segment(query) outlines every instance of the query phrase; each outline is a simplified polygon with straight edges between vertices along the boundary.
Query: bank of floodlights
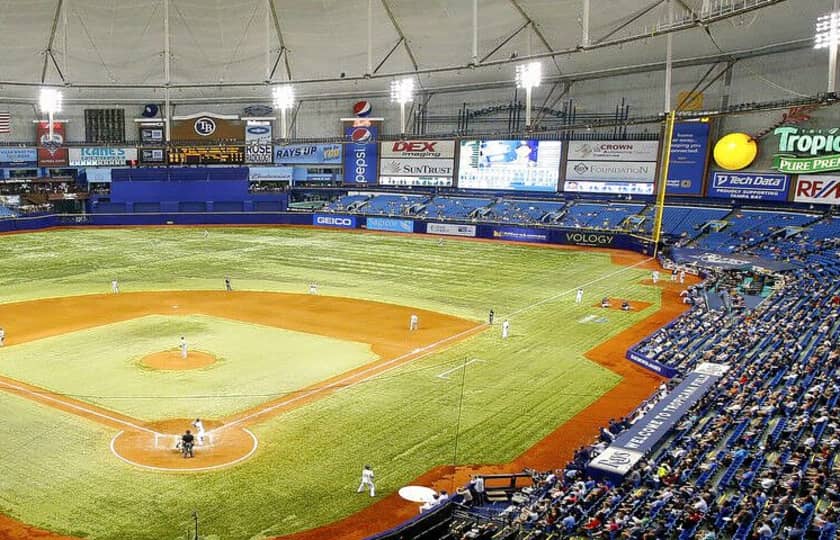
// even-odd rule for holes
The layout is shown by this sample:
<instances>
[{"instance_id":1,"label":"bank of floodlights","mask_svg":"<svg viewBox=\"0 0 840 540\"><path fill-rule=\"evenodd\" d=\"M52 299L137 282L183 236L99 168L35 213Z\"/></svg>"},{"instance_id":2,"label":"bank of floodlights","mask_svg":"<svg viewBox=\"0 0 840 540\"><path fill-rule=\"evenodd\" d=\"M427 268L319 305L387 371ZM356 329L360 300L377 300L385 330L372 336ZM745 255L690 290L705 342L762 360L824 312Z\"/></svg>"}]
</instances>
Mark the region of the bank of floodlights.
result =
<instances>
[{"instance_id":1,"label":"bank of floodlights","mask_svg":"<svg viewBox=\"0 0 840 540\"><path fill-rule=\"evenodd\" d=\"M294 88L290 85L276 86L272 92L274 108L279 110L281 123L280 130L280 139L287 139L287 129L286 116L287 112L293 108L295 101L295 95Z\"/></svg>"},{"instance_id":2,"label":"bank of floodlights","mask_svg":"<svg viewBox=\"0 0 840 540\"><path fill-rule=\"evenodd\" d=\"M414 100L414 80L410 78L406 78L392 81L390 86L391 94L391 101L400 104L400 132L401 134L405 133L405 105Z\"/></svg>"},{"instance_id":3,"label":"bank of floodlights","mask_svg":"<svg viewBox=\"0 0 840 540\"><path fill-rule=\"evenodd\" d=\"M542 81L542 68L541 63L536 61L525 64L516 65L516 74L515 78L517 87L525 89L526 93L526 111L525 120L526 128L531 128L531 114L532 90L540 85Z\"/></svg>"}]
</instances>

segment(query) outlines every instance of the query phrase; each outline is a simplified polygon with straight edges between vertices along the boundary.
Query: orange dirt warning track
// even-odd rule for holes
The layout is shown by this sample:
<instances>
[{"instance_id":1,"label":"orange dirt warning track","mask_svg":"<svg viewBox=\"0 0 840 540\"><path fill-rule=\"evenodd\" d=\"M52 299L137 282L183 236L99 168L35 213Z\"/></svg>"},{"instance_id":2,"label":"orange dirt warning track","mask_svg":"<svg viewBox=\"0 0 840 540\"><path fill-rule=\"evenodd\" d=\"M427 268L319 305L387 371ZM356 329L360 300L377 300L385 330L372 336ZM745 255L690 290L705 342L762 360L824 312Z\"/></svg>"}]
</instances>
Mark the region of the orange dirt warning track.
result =
<instances>
[{"instance_id":1,"label":"orange dirt warning track","mask_svg":"<svg viewBox=\"0 0 840 540\"><path fill-rule=\"evenodd\" d=\"M0 305L0 320L7 321L8 346L147 315L204 314L350 340L370 343L381 360L274 401L226 419L205 421L208 430L229 425L236 431L233 459L249 447L246 425L319 398L339 387L359 381L463 339L485 327L474 322L407 307L342 298L277 293L196 291L137 293L48 299ZM624 359L624 352L644 335L654 331L686 310L678 295L683 286L661 281L662 307L656 313L588 352L585 356L624 377L617 386L509 464L493 466L436 467L411 483L449 490L466 483L472 473L520 472L524 467L549 469L566 462L578 446L589 443L609 418L627 414L653 391L661 379ZM100 418L96 407L64 397L58 398L40 389L0 377L0 389L124 430L113 444L125 446L126 457L135 458L132 447L146 447L160 433L180 433L188 419L179 419L129 428L132 419L106 410ZM416 515L417 507L392 494L358 513L330 525L286 536L283 540L311 540L327 538L338 540L357 540L396 525ZM43 538L53 540L74 540L32 527L0 514L0 539ZM612 251L614 263L652 269L657 267L650 258ZM169 448L164 454L156 453L152 465L184 460ZM421 320L421 331L409 335L406 324L411 313L417 313ZM358 324L375 316L378 322ZM91 409L90 415L77 408Z\"/></svg>"}]
</instances>

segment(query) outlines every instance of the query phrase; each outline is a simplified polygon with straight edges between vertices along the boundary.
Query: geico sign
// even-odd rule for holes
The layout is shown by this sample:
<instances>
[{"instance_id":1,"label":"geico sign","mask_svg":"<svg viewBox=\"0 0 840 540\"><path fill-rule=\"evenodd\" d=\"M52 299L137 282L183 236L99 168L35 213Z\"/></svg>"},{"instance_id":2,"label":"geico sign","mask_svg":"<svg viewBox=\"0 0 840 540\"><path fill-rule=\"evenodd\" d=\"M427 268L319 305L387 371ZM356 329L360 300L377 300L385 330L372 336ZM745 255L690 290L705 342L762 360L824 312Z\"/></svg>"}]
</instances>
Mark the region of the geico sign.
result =
<instances>
[{"instance_id":1,"label":"geico sign","mask_svg":"<svg viewBox=\"0 0 840 540\"><path fill-rule=\"evenodd\" d=\"M316 224L327 225L335 225L339 226L352 227L354 221L350 218L344 217L318 216L316 219Z\"/></svg>"},{"instance_id":2,"label":"geico sign","mask_svg":"<svg viewBox=\"0 0 840 540\"><path fill-rule=\"evenodd\" d=\"M577 244L607 245L611 245L615 235L579 232L569 232L564 234L567 242Z\"/></svg>"}]
</instances>

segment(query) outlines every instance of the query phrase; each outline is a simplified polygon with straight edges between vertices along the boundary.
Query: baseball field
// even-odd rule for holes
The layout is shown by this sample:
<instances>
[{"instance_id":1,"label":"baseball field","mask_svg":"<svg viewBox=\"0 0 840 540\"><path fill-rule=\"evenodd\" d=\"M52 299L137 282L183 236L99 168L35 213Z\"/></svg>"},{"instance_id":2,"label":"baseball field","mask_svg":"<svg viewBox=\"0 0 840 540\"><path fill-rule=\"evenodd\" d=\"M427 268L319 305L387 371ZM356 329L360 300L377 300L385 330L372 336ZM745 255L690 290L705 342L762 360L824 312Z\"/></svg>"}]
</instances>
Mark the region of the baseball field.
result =
<instances>
[{"instance_id":1,"label":"baseball field","mask_svg":"<svg viewBox=\"0 0 840 540\"><path fill-rule=\"evenodd\" d=\"M621 349L676 314L676 307L664 308L663 295L674 293L649 284L649 262L642 256L486 242L296 228L146 228L63 230L0 236L0 325L7 333L0 357L0 533L21 523L72 538L183 539L197 511L204 539L270 538L318 528L354 515L372 529L416 513L416 507L398 500L395 491L421 477L437 486L455 487L470 470L511 470L560 464L571 448L592 437L605 419L631 409L657 382L624 362ZM204 419L209 435L193 459L183 460L173 449L175 438L197 417ZM377 498L355 493L362 465L371 464L376 472ZM602 297L630 300L631 312L596 307ZM183 360L177 350L181 335L189 343L189 356ZM501 339L500 322L510 320L511 337ZM419 330L408 331L411 313L419 316ZM231 276L234 291L224 291L224 276ZM578 287L584 288L584 302L574 302ZM110 293L113 279L119 280L120 294ZM495 325L487 325L488 310L495 310ZM340 537L317 532L299 537ZM311 283L317 284L318 295L307 294Z\"/></svg>"}]
</instances>

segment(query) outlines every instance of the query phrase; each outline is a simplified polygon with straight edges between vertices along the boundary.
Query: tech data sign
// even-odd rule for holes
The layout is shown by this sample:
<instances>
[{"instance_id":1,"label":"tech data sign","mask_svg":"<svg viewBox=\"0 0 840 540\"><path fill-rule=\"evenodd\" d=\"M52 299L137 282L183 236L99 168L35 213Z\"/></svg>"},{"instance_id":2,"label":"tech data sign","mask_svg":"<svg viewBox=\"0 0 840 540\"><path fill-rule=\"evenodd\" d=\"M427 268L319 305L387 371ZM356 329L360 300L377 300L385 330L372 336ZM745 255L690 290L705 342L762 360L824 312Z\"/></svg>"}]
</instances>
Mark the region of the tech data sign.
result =
<instances>
[{"instance_id":1,"label":"tech data sign","mask_svg":"<svg viewBox=\"0 0 840 540\"><path fill-rule=\"evenodd\" d=\"M840 204L840 176L824 176L800 175L797 180L794 191L794 202L800 202L816 204L836 205Z\"/></svg>"},{"instance_id":2,"label":"tech data sign","mask_svg":"<svg viewBox=\"0 0 840 540\"><path fill-rule=\"evenodd\" d=\"M379 183L387 185L453 186L455 141L434 141L408 140L404 141L382 142L380 152Z\"/></svg>"},{"instance_id":3,"label":"tech data sign","mask_svg":"<svg viewBox=\"0 0 840 540\"><path fill-rule=\"evenodd\" d=\"M806 129L790 126L774 129L774 134L779 137L778 153L773 158L773 168L786 173L800 173L804 174L835 171L840 170L840 128L820 129Z\"/></svg>"}]
</instances>

